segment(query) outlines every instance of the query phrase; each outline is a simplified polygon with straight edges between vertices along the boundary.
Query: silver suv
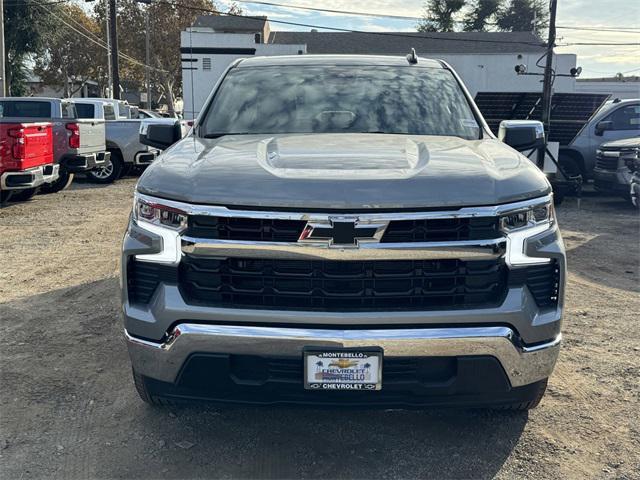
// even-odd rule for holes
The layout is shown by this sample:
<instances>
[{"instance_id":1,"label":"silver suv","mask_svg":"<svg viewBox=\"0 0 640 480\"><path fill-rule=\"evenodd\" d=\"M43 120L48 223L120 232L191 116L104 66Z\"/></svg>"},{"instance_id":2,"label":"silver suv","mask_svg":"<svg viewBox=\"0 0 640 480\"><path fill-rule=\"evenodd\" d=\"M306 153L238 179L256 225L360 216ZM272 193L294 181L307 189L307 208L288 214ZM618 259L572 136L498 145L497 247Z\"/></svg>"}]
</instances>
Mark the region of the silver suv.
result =
<instances>
[{"instance_id":1,"label":"silver suv","mask_svg":"<svg viewBox=\"0 0 640 480\"><path fill-rule=\"evenodd\" d=\"M136 387L142 399L152 404L179 399L213 400L218 402L342 404L398 406L465 405L526 409L539 404L559 351L565 272L564 248L554 213L551 188L544 174L514 148L530 148L544 141L540 122L505 122L498 140L493 136L457 75L445 62L425 59L360 56L295 56L246 59L234 62L210 96L191 133L163 153L142 175L136 189L133 213L124 241L122 263L122 301L125 327ZM147 142L169 146L176 138L170 127L148 126Z\"/></svg>"}]
</instances>

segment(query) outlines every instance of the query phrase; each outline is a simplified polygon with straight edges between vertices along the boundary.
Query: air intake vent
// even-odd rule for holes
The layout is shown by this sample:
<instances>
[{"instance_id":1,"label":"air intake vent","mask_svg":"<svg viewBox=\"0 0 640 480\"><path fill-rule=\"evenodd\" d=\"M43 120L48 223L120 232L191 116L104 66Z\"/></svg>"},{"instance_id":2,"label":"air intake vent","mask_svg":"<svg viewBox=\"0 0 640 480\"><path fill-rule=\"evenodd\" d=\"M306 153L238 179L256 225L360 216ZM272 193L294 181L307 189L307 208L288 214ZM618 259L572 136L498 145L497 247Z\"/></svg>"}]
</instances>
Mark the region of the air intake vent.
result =
<instances>
[{"instance_id":1,"label":"air intake vent","mask_svg":"<svg viewBox=\"0 0 640 480\"><path fill-rule=\"evenodd\" d=\"M506 294L507 269L502 261L418 260L412 261L326 261L246 259L209 259L185 256L180 266L180 286L187 303L232 308L286 309L332 311L421 310L492 307L499 305Z\"/></svg>"},{"instance_id":2,"label":"air intake vent","mask_svg":"<svg viewBox=\"0 0 640 480\"><path fill-rule=\"evenodd\" d=\"M158 285L162 280L171 283L177 283L177 267L137 261L131 257L127 266L127 278L128 298L130 303L145 304L149 303Z\"/></svg>"}]
</instances>

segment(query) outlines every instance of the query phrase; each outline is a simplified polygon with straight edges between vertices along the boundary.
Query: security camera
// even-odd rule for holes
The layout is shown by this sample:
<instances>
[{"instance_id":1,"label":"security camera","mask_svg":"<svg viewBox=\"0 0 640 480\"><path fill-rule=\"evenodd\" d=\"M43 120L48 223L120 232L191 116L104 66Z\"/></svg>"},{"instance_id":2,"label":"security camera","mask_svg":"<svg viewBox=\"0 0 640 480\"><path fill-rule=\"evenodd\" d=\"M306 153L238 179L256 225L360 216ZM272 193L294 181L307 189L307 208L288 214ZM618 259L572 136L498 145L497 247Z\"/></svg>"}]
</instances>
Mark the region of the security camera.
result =
<instances>
[{"instance_id":1,"label":"security camera","mask_svg":"<svg viewBox=\"0 0 640 480\"><path fill-rule=\"evenodd\" d=\"M581 74L582 70L582 67L574 67L570 69L570 75L573 77L577 77Z\"/></svg>"},{"instance_id":2,"label":"security camera","mask_svg":"<svg viewBox=\"0 0 640 480\"><path fill-rule=\"evenodd\" d=\"M514 67L516 73L520 75L520 74L524 74L527 73L527 66L523 64L519 64Z\"/></svg>"}]
</instances>

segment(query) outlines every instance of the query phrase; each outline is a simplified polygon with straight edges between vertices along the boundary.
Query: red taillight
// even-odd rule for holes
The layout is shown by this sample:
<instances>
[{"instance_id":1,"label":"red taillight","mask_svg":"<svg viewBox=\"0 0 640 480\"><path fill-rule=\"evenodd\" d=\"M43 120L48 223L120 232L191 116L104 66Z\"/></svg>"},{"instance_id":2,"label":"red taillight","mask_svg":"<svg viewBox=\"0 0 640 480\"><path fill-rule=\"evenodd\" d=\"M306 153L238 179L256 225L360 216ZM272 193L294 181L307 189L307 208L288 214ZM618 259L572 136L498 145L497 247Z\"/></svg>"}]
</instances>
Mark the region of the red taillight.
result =
<instances>
[{"instance_id":1,"label":"red taillight","mask_svg":"<svg viewBox=\"0 0 640 480\"><path fill-rule=\"evenodd\" d=\"M76 123L67 123L66 128L70 131L69 140L69 147L76 149L80 148L80 138L79 125Z\"/></svg>"},{"instance_id":2,"label":"red taillight","mask_svg":"<svg viewBox=\"0 0 640 480\"><path fill-rule=\"evenodd\" d=\"M9 136L15 139L12 149L12 155L15 160L21 160L26 157L25 136L25 132L24 128L16 128L8 130L8 134Z\"/></svg>"}]
</instances>

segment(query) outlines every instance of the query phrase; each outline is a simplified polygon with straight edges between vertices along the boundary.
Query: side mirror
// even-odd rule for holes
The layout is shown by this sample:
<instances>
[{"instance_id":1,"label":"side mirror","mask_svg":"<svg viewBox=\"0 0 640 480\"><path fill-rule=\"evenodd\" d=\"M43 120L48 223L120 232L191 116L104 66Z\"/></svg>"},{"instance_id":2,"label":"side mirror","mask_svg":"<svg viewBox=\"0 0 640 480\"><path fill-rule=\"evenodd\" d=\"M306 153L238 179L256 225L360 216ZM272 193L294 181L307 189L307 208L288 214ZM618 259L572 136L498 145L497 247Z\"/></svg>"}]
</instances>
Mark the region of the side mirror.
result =
<instances>
[{"instance_id":1,"label":"side mirror","mask_svg":"<svg viewBox=\"0 0 640 480\"><path fill-rule=\"evenodd\" d=\"M140 143L163 150L171 146L182 138L182 131L180 122L166 123L158 124L150 123L154 120L142 121L139 136Z\"/></svg>"},{"instance_id":2,"label":"side mirror","mask_svg":"<svg viewBox=\"0 0 640 480\"><path fill-rule=\"evenodd\" d=\"M499 140L510 146L516 150L521 151L531 150L545 147L545 137L543 124L539 121L527 120L505 120L500 123L498 136Z\"/></svg>"},{"instance_id":3,"label":"side mirror","mask_svg":"<svg viewBox=\"0 0 640 480\"><path fill-rule=\"evenodd\" d=\"M611 121L601 121L596 124L595 130L595 134L598 136L602 136L604 131L609 130L611 130L613 126L613 122Z\"/></svg>"}]
</instances>

